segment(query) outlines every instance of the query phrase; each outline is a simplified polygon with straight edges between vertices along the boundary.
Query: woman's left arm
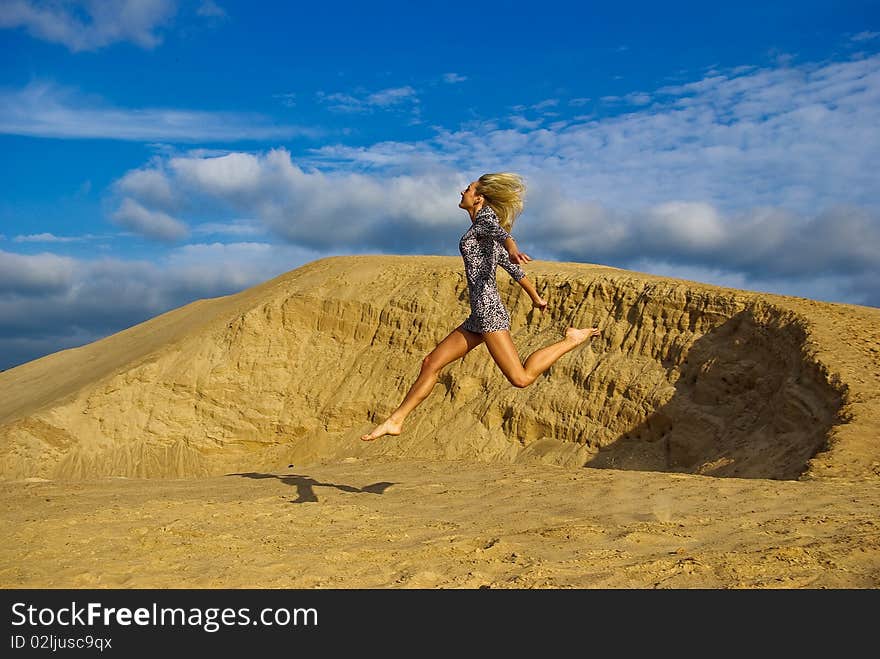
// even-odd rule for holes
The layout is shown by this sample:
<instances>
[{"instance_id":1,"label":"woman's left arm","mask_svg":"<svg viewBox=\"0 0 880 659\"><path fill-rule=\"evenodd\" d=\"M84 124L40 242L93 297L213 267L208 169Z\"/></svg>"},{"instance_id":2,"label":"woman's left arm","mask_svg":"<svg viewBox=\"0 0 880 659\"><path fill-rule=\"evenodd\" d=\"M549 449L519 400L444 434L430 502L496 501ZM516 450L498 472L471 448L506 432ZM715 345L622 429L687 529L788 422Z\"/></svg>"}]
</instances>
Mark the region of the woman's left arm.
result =
<instances>
[{"instance_id":1,"label":"woman's left arm","mask_svg":"<svg viewBox=\"0 0 880 659\"><path fill-rule=\"evenodd\" d=\"M504 242L504 246L508 253L511 262L515 264L522 264L530 262L531 258L525 252L520 252L516 243L516 242L512 236L508 235L507 239Z\"/></svg>"},{"instance_id":2,"label":"woman's left arm","mask_svg":"<svg viewBox=\"0 0 880 659\"><path fill-rule=\"evenodd\" d=\"M503 245L509 256L512 263L517 264L528 263L531 259L527 254L520 252L516 243L511 234L499 225L498 221L489 216L484 215L478 218L475 224L474 229L477 236L487 236Z\"/></svg>"}]
</instances>

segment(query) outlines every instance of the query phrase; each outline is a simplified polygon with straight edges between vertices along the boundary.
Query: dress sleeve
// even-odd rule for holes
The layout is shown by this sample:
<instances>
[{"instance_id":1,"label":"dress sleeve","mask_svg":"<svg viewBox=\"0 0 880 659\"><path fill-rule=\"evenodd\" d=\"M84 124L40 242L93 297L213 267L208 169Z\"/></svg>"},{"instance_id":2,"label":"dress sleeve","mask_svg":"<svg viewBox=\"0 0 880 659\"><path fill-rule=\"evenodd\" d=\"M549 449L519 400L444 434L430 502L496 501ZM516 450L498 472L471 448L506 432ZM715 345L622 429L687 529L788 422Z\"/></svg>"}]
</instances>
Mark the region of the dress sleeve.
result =
<instances>
[{"instance_id":1,"label":"dress sleeve","mask_svg":"<svg viewBox=\"0 0 880 659\"><path fill-rule=\"evenodd\" d=\"M496 218L488 213L484 213L474 221L474 232L477 237L490 237L503 246L505 240L511 235L501 227Z\"/></svg>"},{"instance_id":2,"label":"dress sleeve","mask_svg":"<svg viewBox=\"0 0 880 659\"><path fill-rule=\"evenodd\" d=\"M495 247L497 264L507 271L514 280L518 282L527 275L521 266L510 261L507 251L501 246L496 244Z\"/></svg>"}]
</instances>

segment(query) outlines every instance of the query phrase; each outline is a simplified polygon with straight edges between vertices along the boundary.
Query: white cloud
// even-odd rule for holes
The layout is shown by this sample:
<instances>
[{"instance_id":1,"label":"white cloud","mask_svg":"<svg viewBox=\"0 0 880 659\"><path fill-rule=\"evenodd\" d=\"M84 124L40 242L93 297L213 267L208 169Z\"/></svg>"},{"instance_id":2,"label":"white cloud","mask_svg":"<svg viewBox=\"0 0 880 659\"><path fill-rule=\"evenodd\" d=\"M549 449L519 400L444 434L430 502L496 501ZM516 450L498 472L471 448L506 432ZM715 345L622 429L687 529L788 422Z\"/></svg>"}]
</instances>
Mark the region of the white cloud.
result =
<instances>
[{"instance_id":1,"label":"white cloud","mask_svg":"<svg viewBox=\"0 0 880 659\"><path fill-rule=\"evenodd\" d=\"M467 179L486 171L514 170L526 175L531 191L518 231L545 255L623 266L643 254L677 263L684 268L712 264L746 278L762 277L788 291L840 293L839 301L880 305L880 295L870 288L880 266L874 254L880 254L880 192L875 177L880 163L880 55L835 62L809 63L777 69L747 66L711 73L706 78L643 93L654 100L652 106L609 117L584 116L583 122L544 128L519 122L517 130L501 129L491 120L469 122L455 132L439 128L434 139L404 143L385 142L367 147L325 146L297 162L304 167L339 170L368 169L373 176L398 177L409 172L466 171L472 162L480 162L481 171L467 172ZM825 269L824 281L837 281L833 286L818 283L817 270Z\"/></svg>"},{"instance_id":2,"label":"white cloud","mask_svg":"<svg viewBox=\"0 0 880 659\"><path fill-rule=\"evenodd\" d=\"M172 273L176 286L194 290L241 290L271 278L321 256L320 252L287 245L279 245L257 242L223 243L216 242L184 245L170 252L163 262L166 269Z\"/></svg>"},{"instance_id":3,"label":"white cloud","mask_svg":"<svg viewBox=\"0 0 880 659\"><path fill-rule=\"evenodd\" d=\"M725 214L706 202L670 202L633 211L623 211L592 202L565 199L554 194L554 186L532 191L528 211L513 229L522 245L529 245L540 258L607 263L621 268L644 259L677 264L684 268L713 266L728 272L794 281L810 279L818 272L850 279L859 300L872 299L871 304L880 304L880 293L871 291L867 283L872 273L880 270L880 213L863 208L840 204L805 217L777 207L754 208L744 212Z\"/></svg>"},{"instance_id":4,"label":"white cloud","mask_svg":"<svg viewBox=\"0 0 880 659\"><path fill-rule=\"evenodd\" d=\"M557 130L538 127L501 130L494 121L469 122L455 132L438 127L436 137L418 142L384 142L366 147L329 146L313 151L301 164L334 169L370 165L372 172L396 175L428 160L449 167L464 167L478 161L485 168L515 168L538 178L559 180L568 187L566 194L600 201L609 208L636 209L680 199L709 202L725 212L777 205L806 215L838 201L869 206L880 203L874 172L880 170L880 85L880 55L864 59L822 64L808 64L783 70L754 69L734 75L729 73L646 93L656 100L651 106L611 117L588 117Z\"/></svg>"},{"instance_id":5,"label":"white cloud","mask_svg":"<svg viewBox=\"0 0 880 659\"><path fill-rule=\"evenodd\" d=\"M238 220L229 222L206 222L198 225L191 230L194 235L217 235L240 236L258 236L266 233L266 229L258 221L244 220Z\"/></svg>"},{"instance_id":6,"label":"white cloud","mask_svg":"<svg viewBox=\"0 0 880 659\"><path fill-rule=\"evenodd\" d=\"M711 205L700 202L673 202L665 203L650 209L639 227L641 231L652 234L651 239L656 247L662 249L681 249L699 253L723 247L726 233L718 213Z\"/></svg>"},{"instance_id":7,"label":"white cloud","mask_svg":"<svg viewBox=\"0 0 880 659\"><path fill-rule=\"evenodd\" d=\"M154 140L171 140L179 142L218 141L234 141L260 139L281 139L299 135L313 137L320 135L321 131L315 128L284 125L273 125L271 120L260 115L234 112L210 112L160 108L123 108L112 106L102 99L48 82L34 81L21 90L0 89L0 133L61 138L91 138L145 141Z\"/></svg>"},{"instance_id":8,"label":"white cloud","mask_svg":"<svg viewBox=\"0 0 880 659\"><path fill-rule=\"evenodd\" d=\"M257 157L246 153L229 153L231 154L213 158L203 158L177 157L170 159L169 168L184 185L196 187L205 192L220 196L232 196L255 189L260 183L263 172L262 164Z\"/></svg>"},{"instance_id":9,"label":"white cloud","mask_svg":"<svg viewBox=\"0 0 880 659\"><path fill-rule=\"evenodd\" d=\"M290 246L255 243L211 244L186 245L172 250L156 263L110 259L74 259L51 254L23 255L0 250L0 369L8 368L51 352L93 341L195 300L234 293L267 280L328 254Z\"/></svg>"},{"instance_id":10,"label":"white cloud","mask_svg":"<svg viewBox=\"0 0 880 659\"><path fill-rule=\"evenodd\" d=\"M28 256L0 250L0 295L13 292L22 296L43 295L47 293L54 293L64 289L69 281L76 262L69 258L46 253Z\"/></svg>"},{"instance_id":11,"label":"white cloud","mask_svg":"<svg viewBox=\"0 0 880 659\"><path fill-rule=\"evenodd\" d=\"M578 199L569 192L570 180L530 174L526 210L514 229L518 239L539 258L609 263L620 266L644 258L677 262L686 267L703 267L708 263L731 272L782 279L810 278L818 269L853 279L852 294L865 300L862 282L871 270L880 268L880 217L877 212L852 204L834 204L819 212L803 215L779 206L762 206L728 212L709 202L684 199L645 204L633 209L617 207L598 200ZM367 175L348 172L306 171L293 163L287 150L277 149L264 154L233 154L211 159L179 158L167 169L175 174L168 182L182 198L198 198L203 211L218 213L227 208L252 217L276 235L296 245L345 253L374 249L398 253L455 253L449 233L464 228L465 212L457 208L458 192L470 178L436 160L417 174Z\"/></svg>"},{"instance_id":12,"label":"white cloud","mask_svg":"<svg viewBox=\"0 0 880 659\"><path fill-rule=\"evenodd\" d=\"M366 110L365 103L361 100L352 95L338 92L329 94L319 91L316 95L319 101L328 104L328 109L333 111L351 113L361 112Z\"/></svg>"},{"instance_id":13,"label":"white cloud","mask_svg":"<svg viewBox=\"0 0 880 659\"><path fill-rule=\"evenodd\" d=\"M647 105L652 100L650 95L645 93L633 93L625 96L624 99L626 102L636 106Z\"/></svg>"},{"instance_id":14,"label":"white cloud","mask_svg":"<svg viewBox=\"0 0 880 659\"><path fill-rule=\"evenodd\" d=\"M467 77L453 72L443 74L443 78L444 82L452 84L462 82L468 79Z\"/></svg>"},{"instance_id":15,"label":"white cloud","mask_svg":"<svg viewBox=\"0 0 880 659\"><path fill-rule=\"evenodd\" d=\"M65 45L73 52L94 51L117 42L129 41L145 49L152 49L163 42L158 30L169 23L176 14L176 2L172 0L116 0L109 2L102 0L68 0L64 2L29 0L6 0L0 7L0 28L13 28L24 27L30 35L36 38ZM82 14L89 16L83 21Z\"/></svg>"},{"instance_id":16,"label":"white cloud","mask_svg":"<svg viewBox=\"0 0 880 659\"><path fill-rule=\"evenodd\" d=\"M521 116L514 115L508 118L510 122L515 128L526 129L531 129L536 128L542 124L544 120L540 118L533 120L529 120Z\"/></svg>"},{"instance_id":17,"label":"white cloud","mask_svg":"<svg viewBox=\"0 0 880 659\"><path fill-rule=\"evenodd\" d=\"M421 170L420 161L427 161L429 168L436 170L438 161L442 161L443 155L427 149L423 145L388 141L377 143L367 147L351 147L338 144L322 146L311 150L312 156L302 160L306 162L312 162L316 169L334 169L339 168L343 170L358 169L377 169L388 174L411 172Z\"/></svg>"},{"instance_id":18,"label":"white cloud","mask_svg":"<svg viewBox=\"0 0 880 659\"><path fill-rule=\"evenodd\" d=\"M555 107L559 105L559 99L546 99L532 106L532 109L539 111L544 109L548 107Z\"/></svg>"},{"instance_id":19,"label":"white cloud","mask_svg":"<svg viewBox=\"0 0 880 659\"><path fill-rule=\"evenodd\" d=\"M389 88L366 94L360 89L358 95L338 92L329 94L322 91L317 92L316 96L320 102L327 104L328 110L346 113L366 113L373 112L376 108L385 109L403 105L414 111L419 101L415 89L409 86Z\"/></svg>"},{"instance_id":20,"label":"white cloud","mask_svg":"<svg viewBox=\"0 0 880 659\"><path fill-rule=\"evenodd\" d=\"M107 237L91 234L87 234L76 236L57 236L51 233L45 232L44 233L24 235L18 235L13 238L13 242L22 243L35 243L39 242L46 243L60 243L81 242L96 239L101 239Z\"/></svg>"},{"instance_id":21,"label":"white cloud","mask_svg":"<svg viewBox=\"0 0 880 659\"><path fill-rule=\"evenodd\" d=\"M153 207L172 208L176 201L167 176L163 171L152 169L137 169L128 172L115 183L119 193L126 195L136 196Z\"/></svg>"},{"instance_id":22,"label":"white cloud","mask_svg":"<svg viewBox=\"0 0 880 659\"><path fill-rule=\"evenodd\" d=\"M365 102L369 105L373 105L381 107L386 107L399 104L406 101L413 100L417 101L415 90L412 87L407 86L403 87L386 89L375 92L367 96Z\"/></svg>"},{"instance_id":23,"label":"white cloud","mask_svg":"<svg viewBox=\"0 0 880 659\"><path fill-rule=\"evenodd\" d=\"M854 41L860 42L872 40L877 37L880 36L880 32L864 31L855 35L850 38Z\"/></svg>"},{"instance_id":24,"label":"white cloud","mask_svg":"<svg viewBox=\"0 0 880 659\"><path fill-rule=\"evenodd\" d=\"M189 217L191 213L214 218L231 210L237 214L252 217L277 236L296 244L313 249L341 247L349 250L383 248L401 252L435 248L448 228L461 227L463 211L456 208L464 180L460 174L449 169L444 170L431 163L431 172L389 177L376 177L350 172L327 174L319 170L307 171L295 165L286 149L273 149L263 154L234 153L212 158L178 156L154 164L156 177L161 173L180 205L176 217ZM176 233L167 229L169 219L160 203L156 206L150 187L143 185L144 195L133 194L133 186L129 185L124 190L133 196L123 196L117 217L128 220L127 226L158 238L175 239ZM138 172L141 180L150 180L145 169ZM197 228L199 224L194 218L190 223Z\"/></svg>"},{"instance_id":25,"label":"white cloud","mask_svg":"<svg viewBox=\"0 0 880 659\"><path fill-rule=\"evenodd\" d=\"M808 275L796 280L780 277L753 275L710 266L697 266L641 257L630 262L627 269L635 271L736 289L792 296L833 302L848 299L854 304L867 304L872 298L868 289L853 290L851 278L846 276L818 273ZM877 305L877 298L873 296L874 304Z\"/></svg>"},{"instance_id":26,"label":"white cloud","mask_svg":"<svg viewBox=\"0 0 880 659\"><path fill-rule=\"evenodd\" d=\"M170 242L180 240L188 235L187 225L160 211L150 210L130 198L124 198L120 207L112 214L112 219L120 225L142 235L159 240Z\"/></svg>"}]
</instances>

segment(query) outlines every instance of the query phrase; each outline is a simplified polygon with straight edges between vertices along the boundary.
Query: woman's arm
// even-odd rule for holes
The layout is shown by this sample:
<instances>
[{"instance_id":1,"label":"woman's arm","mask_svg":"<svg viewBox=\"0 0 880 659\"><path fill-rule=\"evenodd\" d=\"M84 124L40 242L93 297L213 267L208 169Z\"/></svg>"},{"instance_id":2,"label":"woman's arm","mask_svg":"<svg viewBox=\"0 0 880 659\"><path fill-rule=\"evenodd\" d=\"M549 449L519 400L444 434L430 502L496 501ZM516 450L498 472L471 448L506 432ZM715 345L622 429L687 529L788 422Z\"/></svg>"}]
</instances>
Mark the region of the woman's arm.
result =
<instances>
[{"instance_id":1,"label":"woman's arm","mask_svg":"<svg viewBox=\"0 0 880 659\"><path fill-rule=\"evenodd\" d=\"M507 251L511 262L515 264L527 263L531 261L531 257L524 253L519 251L518 247L513 237L509 233L508 236L504 242L504 246Z\"/></svg>"},{"instance_id":2,"label":"woman's arm","mask_svg":"<svg viewBox=\"0 0 880 659\"><path fill-rule=\"evenodd\" d=\"M539 308L542 312L546 310L548 302L539 295L533 285L526 276L517 281L528 294L532 301L534 307Z\"/></svg>"},{"instance_id":3,"label":"woman's arm","mask_svg":"<svg viewBox=\"0 0 880 659\"><path fill-rule=\"evenodd\" d=\"M511 261L505 247L496 244L494 248L497 264L507 271L511 277L518 282L527 275L520 265Z\"/></svg>"},{"instance_id":4,"label":"woman's arm","mask_svg":"<svg viewBox=\"0 0 880 659\"><path fill-rule=\"evenodd\" d=\"M497 263L508 272L513 279L525 290L531 299L534 307L538 308L543 312L546 308L548 304L537 292L532 283L528 280L525 272L519 264L512 263L504 249L496 246L497 259Z\"/></svg>"}]
</instances>

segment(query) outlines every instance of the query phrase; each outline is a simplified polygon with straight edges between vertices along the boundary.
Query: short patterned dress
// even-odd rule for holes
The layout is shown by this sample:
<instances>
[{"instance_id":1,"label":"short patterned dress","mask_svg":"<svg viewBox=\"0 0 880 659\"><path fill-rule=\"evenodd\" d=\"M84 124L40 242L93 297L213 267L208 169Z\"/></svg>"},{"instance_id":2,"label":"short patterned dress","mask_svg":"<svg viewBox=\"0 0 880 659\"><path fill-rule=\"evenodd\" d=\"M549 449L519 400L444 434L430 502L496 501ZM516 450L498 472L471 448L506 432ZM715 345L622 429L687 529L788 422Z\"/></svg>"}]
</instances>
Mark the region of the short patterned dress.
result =
<instances>
[{"instance_id":1,"label":"short patterned dress","mask_svg":"<svg viewBox=\"0 0 880 659\"><path fill-rule=\"evenodd\" d=\"M501 227L496 213L490 206L484 205L475 215L472 225L460 239L459 248L464 261L471 310L471 314L462 325L464 329L477 333L491 332L510 328L510 316L503 304L497 287L496 276L496 269L499 265L507 271L514 280L519 282L526 274L520 265L512 263L504 246L504 241L511 235Z\"/></svg>"}]
</instances>

